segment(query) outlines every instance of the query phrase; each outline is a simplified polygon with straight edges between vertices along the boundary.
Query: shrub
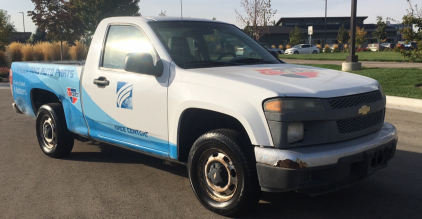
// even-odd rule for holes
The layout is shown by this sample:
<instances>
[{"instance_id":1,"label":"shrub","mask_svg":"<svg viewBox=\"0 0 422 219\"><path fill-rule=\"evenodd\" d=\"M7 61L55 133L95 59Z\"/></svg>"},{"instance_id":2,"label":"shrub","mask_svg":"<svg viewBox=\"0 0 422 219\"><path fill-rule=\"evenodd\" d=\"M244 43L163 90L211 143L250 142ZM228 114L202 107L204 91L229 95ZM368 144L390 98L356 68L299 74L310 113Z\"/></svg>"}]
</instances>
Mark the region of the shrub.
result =
<instances>
[{"instance_id":1,"label":"shrub","mask_svg":"<svg viewBox=\"0 0 422 219\"><path fill-rule=\"evenodd\" d=\"M41 43L36 43L33 47L33 57L34 61L42 61L46 58L44 58L43 48L43 44Z\"/></svg>"},{"instance_id":2,"label":"shrub","mask_svg":"<svg viewBox=\"0 0 422 219\"><path fill-rule=\"evenodd\" d=\"M279 45L278 48L282 50L284 49L284 46L283 45Z\"/></svg>"},{"instance_id":3,"label":"shrub","mask_svg":"<svg viewBox=\"0 0 422 219\"><path fill-rule=\"evenodd\" d=\"M325 50L322 52L327 53L331 52L331 47L327 44L325 44L324 49Z\"/></svg>"},{"instance_id":4,"label":"shrub","mask_svg":"<svg viewBox=\"0 0 422 219\"><path fill-rule=\"evenodd\" d=\"M349 47L348 44L344 44L343 47L343 52L348 52L349 51Z\"/></svg>"},{"instance_id":5,"label":"shrub","mask_svg":"<svg viewBox=\"0 0 422 219\"><path fill-rule=\"evenodd\" d=\"M276 48L276 46L274 44L270 47L272 48Z\"/></svg>"},{"instance_id":6,"label":"shrub","mask_svg":"<svg viewBox=\"0 0 422 219\"><path fill-rule=\"evenodd\" d=\"M0 78L8 78L9 74L9 68L7 67L0 67Z\"/></svg>"},{"instance_id":7,"label":"shrub","mask_svg":"<svg viewBox=\"0 0 422 219\"><path fill-rule=\"evenodd\" d=\"M286 45L286 49L290 49L292 47L289 45L290 44Z\"/></svg>"},{"instance_id":8,"label":"shrub","mask_svg":"<svg viewBox=\"0 0 422 219\"><path fill-rule=\"evenodd\" d=\"M323 50L322 49L322 45L321 44L317 44L316 46L319 50L320 54Z\"/></svg>"},{"instance_id":9,"label":"shrub","mask_svg":"<svg viewBox=\"0 0 422 219\"><path fill-rule=\"evenodd\" d=\"M34 61L34 56L33 58L34 50L34 49L32 45L30 44L23 44L22 47L22 55L23 53L22 61Z\"/></svg>"},{"instance_id":10,"label":"shrub","mask_svg":"<svg viewBox=\"0 0 422 219\"><path fill-rule=\"evenodd\" d=\"M49 56L50 60L56 61L57 60L61 60L61 46L60 42L54 42L50 44L49 52ZM70 59L69 54L69 46L67 43L63 42L62 46L63 50L63 60L68 60Z\"/></svg>"},{"instance_id":11,"label":"shrub","mask_svg":"<svg viewBox=\"0 0 422 219\"><path fill-rule=\"evenodd\" d=\"M22 49L23 45L22 44L17 42L14 42L9 45L10 52L11 58L12 63L13 62L18 61L22 61L23 56Z\"/></svg>"},{"instance_id":12,"label":"shrub","mask_svg":"<svg viewBox=\"0 0 422 219\"><path fill-rule=\"evenodd\" d=\"M0 50L0 67L5 66L9 65L8 64L6 56L6 53L5 52Z\"/></svg>"},{"instance_id":13,"label":"shrub","mask_svg":"<svg viewBox=\"0 0 422 219\"><path fill-rule=\"evenodd\" d=\"M334 44L333 47L333 52L340 52L339 45L338 44Z\"/></svg>"},{"instance_id":14,"label":"shrub","mask_svg":"<svg viewBox=\"0 0 422 219\"><path fill-rule=\"evenodd\" d=\"M88 49L86 45L82 42L80 41L76 41L74 46L70 47L69 52L69 54L72 60L82 60L86 59L87 53L88 53Z\"/></svg>"}]
</instances>

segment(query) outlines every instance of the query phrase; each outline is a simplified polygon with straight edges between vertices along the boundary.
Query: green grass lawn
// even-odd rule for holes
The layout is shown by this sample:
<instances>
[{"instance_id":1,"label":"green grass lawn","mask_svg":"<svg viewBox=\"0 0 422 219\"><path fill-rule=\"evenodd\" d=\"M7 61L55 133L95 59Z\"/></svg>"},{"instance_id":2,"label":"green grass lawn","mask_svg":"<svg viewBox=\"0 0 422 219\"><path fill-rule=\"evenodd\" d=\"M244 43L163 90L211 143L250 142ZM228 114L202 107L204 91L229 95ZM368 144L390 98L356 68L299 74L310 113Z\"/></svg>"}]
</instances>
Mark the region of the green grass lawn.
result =
<instances>
[{"instance_id":1,"label":"green grass lawn","mask_svg":"<svg viewBox=\"0 0 422 219\"><path fill-rule=\"evenodd\" d=\"M393 51L389 51L385 52L358 52L355 54L359 56L359 61L373 61L394 62L409 62L409 59L405 58L402 57L401 54L392 52ZM309 54L287 55L279 55L280 59L291 59L312 60L331 60L344 61L349 54L350 53L341 52L337 52L339 53L331 53Z\"/></svg>"},{"instance_id":2,"label":"green grass lawn","mask_svg":"<svg viewBox=\"0 0 422 219\"><path fill-rule=\"evenodd\" d=\"M391 69L369 68L364 68L360 71L351 72L353 73L372 78L380 82L386 95L422 99L422 89L415 86L420 83L422 87L422 69ZM313 64L307 66L313 66L317 67L337 70L341 70L342 66L337 65Z\"/></svg>"}]
</instances>

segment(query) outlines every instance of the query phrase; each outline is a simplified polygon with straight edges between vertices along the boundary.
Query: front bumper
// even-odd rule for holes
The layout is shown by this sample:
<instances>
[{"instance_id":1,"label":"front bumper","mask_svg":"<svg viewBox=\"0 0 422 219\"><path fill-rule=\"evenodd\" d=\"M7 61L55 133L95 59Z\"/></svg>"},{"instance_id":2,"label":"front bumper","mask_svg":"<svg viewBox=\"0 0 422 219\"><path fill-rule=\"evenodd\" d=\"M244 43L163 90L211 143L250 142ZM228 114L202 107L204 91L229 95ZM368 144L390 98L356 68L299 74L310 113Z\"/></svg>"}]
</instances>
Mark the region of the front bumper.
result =
<instances>
[{"instance_id":1,"label":"front bumper","mask_svg":"<svg viewBox=\"0 0 422 219\"><path fill-rule=\"evenodd\" d=\"M388 123L384 123L383 127L377 132L358 138L346 141L323 145L311 146L285 150L270 148L255 147L255 154L257 162L257 168L260 185L263 191L275 192L279 192L295 190L300 192L304 192L312 195L323 193L340 189L369 176L376 171L387 166L388 161L393 158L395 152L398 137L394 126Z\"/></svg>"}]
</instances>

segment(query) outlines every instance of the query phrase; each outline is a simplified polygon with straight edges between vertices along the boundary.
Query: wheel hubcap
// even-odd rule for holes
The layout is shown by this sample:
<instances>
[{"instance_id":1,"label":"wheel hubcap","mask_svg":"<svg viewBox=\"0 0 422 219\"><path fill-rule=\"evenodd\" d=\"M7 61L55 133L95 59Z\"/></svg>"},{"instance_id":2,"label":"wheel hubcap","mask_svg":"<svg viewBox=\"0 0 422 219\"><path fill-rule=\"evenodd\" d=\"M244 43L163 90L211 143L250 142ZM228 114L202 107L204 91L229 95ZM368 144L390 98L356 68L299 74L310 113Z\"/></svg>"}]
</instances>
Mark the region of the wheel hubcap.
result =
<instances>
[{"instance_id":1,"label":"wheel hubcap","mask_svg":"<svg viewBox=\"0 0 422 219\"><path fill-rule=\"evenodd\" d=\"M203 170L201 185L211 198L215 200L220 202L224 202L230 200L234 195L236 191L238 184L237 171L234 164L228 156L224 153L220 151L215 151L211 152L202 154L203 167L202 172Z\"/></svg>"}]
</instances>

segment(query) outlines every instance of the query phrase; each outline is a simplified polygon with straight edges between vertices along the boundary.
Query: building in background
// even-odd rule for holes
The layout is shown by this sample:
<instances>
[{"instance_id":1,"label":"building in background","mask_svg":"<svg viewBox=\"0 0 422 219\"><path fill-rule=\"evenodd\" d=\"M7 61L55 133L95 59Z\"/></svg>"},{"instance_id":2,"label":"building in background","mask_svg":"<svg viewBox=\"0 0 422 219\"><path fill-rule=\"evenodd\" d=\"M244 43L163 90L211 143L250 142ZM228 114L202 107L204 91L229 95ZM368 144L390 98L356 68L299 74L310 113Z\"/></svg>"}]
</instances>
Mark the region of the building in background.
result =
<instances>
[{"instance_id":1,"label":"building in background","mask_svg":"<svg viewBox=\"0 0 422 219\"><path fill-rule=\"evenodd\" d=\"M261 37L260 41L272 45L286 45L289 41L289 32L297 26L303 34L303 43L309 43L308 26L313 26L312 44L323 44L325 33L325 17L298 17L296 18L280 18L278 22L273 26L269 26L269 31L270 33ZM350 28L350 17L327 17L326 44L337 44L337 37L339 29L343 24L348 31ZM369 17L363 16L356 18L357 26L365 28L367 32L368 42L361 46L365 46L369 43L375 43L378 41L372 37L372 32L374 32L376 28L376 24L364 24L364 21ZM386 30L388 38L386 42L397 43L398 39L397 29L391 26L387 26Z\"/></svg>"},{"instance_id":2,"label":"building in background","mask_svg":"<svg viewBox=\"0 0 422 219\"><path fill-rule=\"evenodd\" d=\"M32 34L31 32L13 32L11 38L11 42L16 42L25 43L29 38L30 40L30 38Z\"/></svg>"}]
</instances>

